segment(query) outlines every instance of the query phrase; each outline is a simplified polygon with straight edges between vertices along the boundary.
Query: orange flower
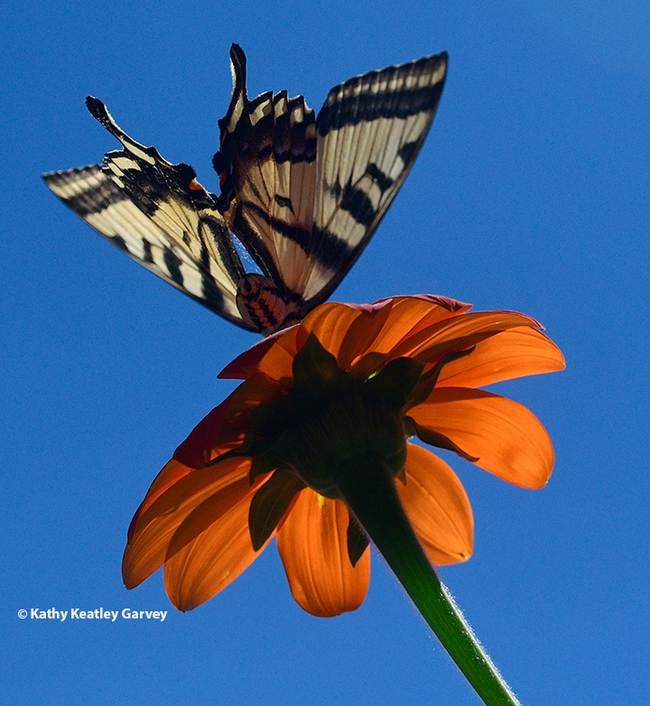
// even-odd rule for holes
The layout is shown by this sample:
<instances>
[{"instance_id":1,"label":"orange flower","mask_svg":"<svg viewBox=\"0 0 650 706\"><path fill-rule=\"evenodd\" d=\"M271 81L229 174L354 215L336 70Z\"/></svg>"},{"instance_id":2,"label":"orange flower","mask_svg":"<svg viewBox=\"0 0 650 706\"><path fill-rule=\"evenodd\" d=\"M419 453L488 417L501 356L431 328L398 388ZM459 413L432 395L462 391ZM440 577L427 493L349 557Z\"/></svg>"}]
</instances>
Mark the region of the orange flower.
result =
<instances>
[{"instance_id":1,"label":"orange flower","mask_svg":"<svg viewBox=\"0 0 650 706\"><path fill-rule=\"evenodd\" d=\"M458 477L442 459L405 439L416 436L428 444L453 451L506 481L528 488L542 488L550 476L554 459L552 444L543 426L529 410L513 401L475 388L515 377L561 370L565 365L559 349L540 332L541 326L526 315L505 311L468 313L470 306L445 298L425 295L393 298L362 306L328 303L315 308L301 323L261 341L227 366L220 376L245 380L229 397L202 420L157 477L132 521L122 567L126 587L134 588L164 564L165 587L171 600L181 610L193 609L216 594L237 577L275 536L294 599L310 614L329 617L358 608L365 598L370 576L369 534L377 542L367 517L384 511L380 495L396 494L429 561L436 565L463 561L472 554L473 522L470 504Z\"/></svg>"}]
</instances>

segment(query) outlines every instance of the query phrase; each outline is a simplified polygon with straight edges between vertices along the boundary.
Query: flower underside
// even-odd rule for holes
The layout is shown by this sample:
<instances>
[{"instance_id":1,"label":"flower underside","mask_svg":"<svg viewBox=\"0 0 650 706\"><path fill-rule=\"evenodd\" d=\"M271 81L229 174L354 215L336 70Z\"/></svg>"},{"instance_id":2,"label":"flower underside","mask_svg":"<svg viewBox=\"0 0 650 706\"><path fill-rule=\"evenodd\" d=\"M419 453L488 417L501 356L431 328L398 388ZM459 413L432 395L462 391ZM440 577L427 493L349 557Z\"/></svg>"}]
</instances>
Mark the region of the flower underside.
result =
<instances>
[{"instance_id":1,"label":"flower underside","mask_svg":"<svg viewBox=\"0 0 650 706\"><path fill-rule=\"evenodd\" d=\"M287 512L295 496L306 486L328 499L341 499L342 473L350 476L345 482L354 482L355 472L369 464L380 467L406 484L404 469L407 453L406 438L421 433L429 444L454 451L471 460L475 460L442 435L420 429L404 412L431 392L444 364L469 354L473 349L447 354L424 376L425 365L409 358L395 358L375 371L378 361L373 355L373 365L363 358L349 373L341 369L336 360L312 333L297 354L293 364L293 385L287 395L258 406L251 415L243 444L231 454L252 457L251 484L261 475L272 472L272 477L254 494L249 513L249 526L253 548L257 550L263 546ZM347 552L353 567L369 543L367 534L351 512L347 532Z\"/></svg>"},{"instance_id":2,"label":"flower underside","mask_svg":"<svg viewBox=\"0 0 650 706\"><path fill-rule=\"evenodd\" d=\"M544 428L527 408L478 387L514 377L562 369L562 355L533 319L513 312L468 312L469 306L445 298L427 296L397 297L366 306L323 304L312 311L303 322L262 341L228 365L221 376L244 379L238 388L198 425L155 480L132 522L122 570L128 588L137 585L164 563L166 590L177 607L185 611L207 600L237 577L275 536L294 598L309 613L325 617L357 608L365 598L370 574L369 538L385 556L390 552L390 530L405 543L415 541L429 564L446 564L465 560L472 554L473 520L468 497L453 470L433 453L408 441L413 436L432 446L452 451L485 470L521 487L540 488L549 480L554 452Z\"/></svg>"}]
</instances>

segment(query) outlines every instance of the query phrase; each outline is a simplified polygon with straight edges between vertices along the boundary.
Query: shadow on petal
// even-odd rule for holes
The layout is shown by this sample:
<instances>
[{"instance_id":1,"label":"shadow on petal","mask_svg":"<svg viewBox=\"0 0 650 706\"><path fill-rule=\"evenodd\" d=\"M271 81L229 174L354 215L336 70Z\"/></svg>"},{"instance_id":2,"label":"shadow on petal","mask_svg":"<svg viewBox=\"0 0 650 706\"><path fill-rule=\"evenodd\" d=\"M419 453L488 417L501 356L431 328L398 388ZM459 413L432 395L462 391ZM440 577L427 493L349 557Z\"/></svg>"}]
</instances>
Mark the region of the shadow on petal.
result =
<instances>
[{"instance_id":1,"label":"shadow on petal","mask_svg":"<svg viewBox=\"0 0 650 706\"><path fill-rule=\"evenodd\" d=\"M180 550L165 561L164 578L166 591L173 604L181 611L192 610L211 598L235 580L255 559L267 547L268 542L256 552L252 546L248 525L248 518L250 503L255 493L256 488L252 488L243 499Z\"/></svg>"},{"instance_id":2,"label":"shadow on petal","mask_svg":"<svg viewBox=\"0 0 650 706\"><path fill-rule=\"evenodd\" d=\"M486 339L514 327L539 327L539 323L526 315L507 311L494 311L492 312L472 312L462 315L453 316L420 330L391 351L391 357L408 356L425 363L437 360L440 356L450 352L469 348Z\"/></svg>"},{"instance_id":3,"label":"shadow on petal","mask_svg":"<svg viewBox=\"0 0 650 706\"><path fill-rule=\"evenodd\" d=\"M536 416L521 404L486 391L449 387L435 389L426 401L409 410L409 415L420 425L442 434L451 440L467 454L477 458L476 465L515 485L532 489L542 488L547 482L553 469L554 453L550 437Z\"/></svg>"},{"instance_id":4,"label":"shadow on petal","mask_svg":"<svg viewBox=\"0 0 650 706\"><path fill-rule=\"evenodd\" d=\"M473 550L473 515L468 497L459 479L451 468L441 459L427 450L413 444L409 444L406 465L406 485L398 480L395 485L408 517L431 563L435 565L442 565L460 562L469 558Z\"/></svg>"}]
</instances>

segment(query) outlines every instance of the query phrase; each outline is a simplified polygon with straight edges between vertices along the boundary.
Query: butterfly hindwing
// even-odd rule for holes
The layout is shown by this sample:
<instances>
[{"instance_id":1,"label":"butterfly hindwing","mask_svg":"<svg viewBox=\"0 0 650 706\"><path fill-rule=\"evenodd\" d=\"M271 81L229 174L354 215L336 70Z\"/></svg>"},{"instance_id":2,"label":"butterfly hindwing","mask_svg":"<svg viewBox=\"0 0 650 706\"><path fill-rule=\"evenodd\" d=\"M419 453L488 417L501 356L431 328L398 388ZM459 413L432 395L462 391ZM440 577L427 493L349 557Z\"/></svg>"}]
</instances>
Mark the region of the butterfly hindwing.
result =
<instances>
[{"instance_id":1,"label":"butterfly hindwing","mask_svg":"<svg viewBox=\"0 0 650 706\"><path fill-rule=\"evenodd\" d=\"M254 328L243 321L236 305L237 285L245 270L234 247L230 232L216 206L216 197L205 190L196 180L193 168L188 165L168 163L155 149L138 144L118 127L102 102L89 96L87 103L89 110L122 144L124 149L107 153L102 164L43 175L51 190L92 227L142 265L213 311L244 328Z\"/></svg>"},{"instance_id":2,"label":"butterfly hindwing","mask_svg":"<svg viewBox=\"0 0 650 706\"><path fill-rule=\"evenodd\" d=\"M221 149L214 157L214 167L220 176L222 189L218 202L228 224L251 254L264 274L279 286L291 311L298 312L302 307L301 290L306 271L310 266L310 228L315 200L316 154L316 132L314 112L308 108L302 96L289 99L285 90L277 94L266 92L249 101L246 92L246 56L236 44L231 50L234 82L232 98L227 114L219 123L221 131Z\"/></svg>"}]
</instances>

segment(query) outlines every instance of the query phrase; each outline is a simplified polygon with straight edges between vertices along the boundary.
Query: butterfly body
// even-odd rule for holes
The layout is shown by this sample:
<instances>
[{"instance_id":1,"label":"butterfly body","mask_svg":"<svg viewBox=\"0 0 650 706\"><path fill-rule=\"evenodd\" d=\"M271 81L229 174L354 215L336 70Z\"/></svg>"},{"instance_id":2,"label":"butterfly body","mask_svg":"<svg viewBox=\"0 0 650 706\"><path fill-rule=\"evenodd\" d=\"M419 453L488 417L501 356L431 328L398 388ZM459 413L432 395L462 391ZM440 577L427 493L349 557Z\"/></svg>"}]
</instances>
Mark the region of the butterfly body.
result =
<instances>
[{"instance_id":1,"label":"butterfly body","mask_svg":"<svg viewBox=\"0 0 650 706\"><path fill-rule=\"evenodd\" d=\"M278 289L268 277L253 273L248 273L239 281L236 300L237 306L244 322L258 330L264 335L268 335L280 329L300 320L298 307L290 307L290 303L286 301L286 295Z\"/></svg>"},{"instance_id":2,"label":"butterfly body","mask_svg":"<svg viewBox=\"0 0 650 706\"><path fill-rule=\"evenodd\" d=\"M240 47L232 45L233 93L226 116L220 121L220 148L213 160L222 187L219 197L207 191L197 180L192 166L167 162L155 148L142 146L120 129L102 102L89 96L87 106L93 116L122 143L122 150L106 153L102 164L43 175L48 186L80 217L135 260L199 302L239 326L268 335L300 320L314 307L327 299L364 249L410 169L431 125L444 83L447 61L445 53L351 79L332 89L317 116L301 96L289 98L286 91L275 94L267 92L249 101L246 91L246 58ZM247 250L260 272L248 272L240 258L236 241Z\"/></svg>"}]
</instances>

